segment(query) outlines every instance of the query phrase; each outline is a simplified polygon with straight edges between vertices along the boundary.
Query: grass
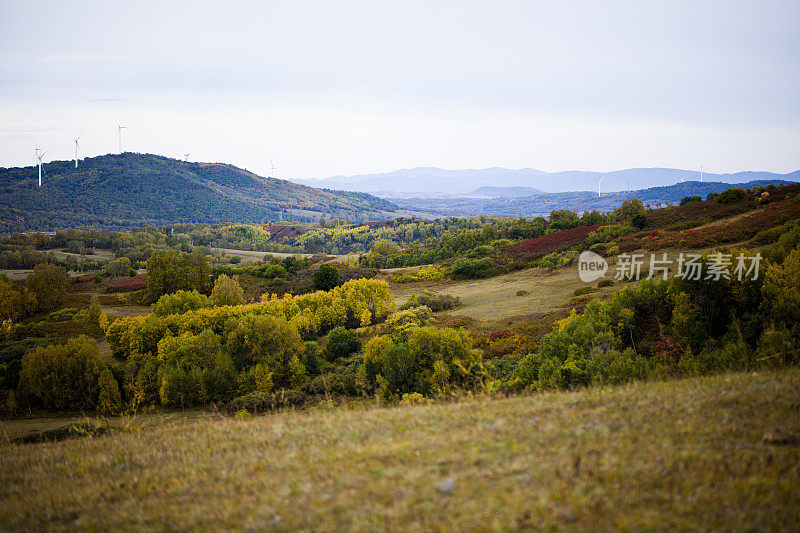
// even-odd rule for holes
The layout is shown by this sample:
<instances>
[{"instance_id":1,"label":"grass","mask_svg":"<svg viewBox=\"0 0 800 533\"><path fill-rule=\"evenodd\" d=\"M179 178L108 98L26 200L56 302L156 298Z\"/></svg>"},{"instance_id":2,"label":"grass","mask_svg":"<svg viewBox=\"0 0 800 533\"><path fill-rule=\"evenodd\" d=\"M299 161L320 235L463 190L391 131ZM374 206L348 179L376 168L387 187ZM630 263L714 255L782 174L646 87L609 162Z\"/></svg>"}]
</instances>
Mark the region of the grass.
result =
<instances>
[{"instance_id":1,"label":"grass","mask_svg":"<svg viewBox=\"0 0 800 533\"><path fill-rule=\"evenodd\" d=\"M247 420L219 419L178 420L109 435L27 445L0 444L0 529L143 529L462 530L564 529L575 530L791 530L800 520L800 370L737 374L496 400L480 399L440 405L279 413Z\"/></svg>"}]
</instances>

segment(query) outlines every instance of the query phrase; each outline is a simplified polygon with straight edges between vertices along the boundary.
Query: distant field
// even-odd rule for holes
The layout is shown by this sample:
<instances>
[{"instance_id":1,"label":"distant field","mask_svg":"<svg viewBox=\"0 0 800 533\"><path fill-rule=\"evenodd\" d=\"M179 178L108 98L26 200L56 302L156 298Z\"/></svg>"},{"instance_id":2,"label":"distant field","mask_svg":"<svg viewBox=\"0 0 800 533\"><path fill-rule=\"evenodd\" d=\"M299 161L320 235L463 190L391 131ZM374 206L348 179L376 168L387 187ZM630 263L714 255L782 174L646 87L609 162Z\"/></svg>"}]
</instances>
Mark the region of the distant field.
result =
<instances>
[{"instance_id":1,"label":"distant field","mask_svg":"<svg viewBox=\"0 0 800 533\"><path fill-rule=\"evenodd\" d=\"M140 429L94 438L72 439L56 443L20 445L0 444L0 530L68 529L137 530L151 529L408 530L772 530L794 530L800 520L800 370L778 373L738 374L497 400L477 400L427 406L281 413L242 421L219 417L173 418Z\"/></svg>"},{"instance_id":2,"label":"distant field","mask_svg":"<svg viewBox=\"0 0 800 533\"><path fill-rule=\"evenodd\" d=\"M477 320L493 322L565 307L574 296L574 290L584 287L596 286L597 282L585 283L580 280L576 264L549 272L539 268L525 269L490 278L458 281L448 280L407 283L392 283L391 288L398 305L402 304L410 293L420 293L426 289L434 293L458 296L464 305L445 314L465 315ZM637 283L615 280L613 286L600 289L588 295L594 297L611 294ZM656 254L656 259L661 259L663 253L667 253L667 258L676 262L679 250L659 250ZM603 278L613 280L616 272L614 258L609 258L609 269ZM722 249L717 246L704 249L685 251L693 253L702 253ZM412 271L418 268L386 269L384 272ZM646 252L645 257L644 272L650 257L650 252Z\"/></svg>"}]
</instances>

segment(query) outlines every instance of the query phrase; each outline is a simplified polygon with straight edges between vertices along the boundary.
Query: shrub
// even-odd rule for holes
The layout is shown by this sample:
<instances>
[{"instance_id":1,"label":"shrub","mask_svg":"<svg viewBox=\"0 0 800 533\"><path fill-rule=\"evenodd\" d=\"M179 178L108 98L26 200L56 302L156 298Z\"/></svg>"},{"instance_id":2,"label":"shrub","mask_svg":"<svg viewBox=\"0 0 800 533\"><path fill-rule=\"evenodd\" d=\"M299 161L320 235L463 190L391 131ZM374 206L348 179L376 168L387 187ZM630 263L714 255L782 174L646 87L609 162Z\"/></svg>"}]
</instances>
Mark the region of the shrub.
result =
<instances>
[{"instance_id":1,"label":"shrub","mask_svg":"<svg viewBox=\"0 0 800 533\"><path fill-rule=\"evenodd\" d=\"M300 406L304 404L307 400L306 396L302 391L296 390L283 390L270 393L268 392L253 392L235 398L224 405L222 409L226 412L233 413L243 410L253 414L257 414L285 407Z\"/></svg>"},{"instance_id":2,"label":"shrub","mask_svg":"<svg viewBox=\"0 0 800 533\"><path fill-rule=\"evenodd\" d=\"M355 333L340 326L335 328L328 334L325 349L325 355L327 360L331 362L335 361L352 353L356 352L361 349L361 342Z\"/></svg>"},{"instance_id":3,"label":"shrub","mask_svg":"<svg viewBox=\"0 0 800 533\"><path fill-rule=\"evenodd\" d=\"M337 269L333 266L329 264L324 264L315 270L313 277L313 282L315 290L320 290L327 291L332 289L338 285L339 281L339 274Z\"/></svg>"},{"instance_id":4,"label":"shrub","mask_svg":"<svg viewBox=\"0 0 800 533\"><path fill-rule=\"evenodd\" d=\"M700 202L703 200L700 196L687 196L680 199L679 206L682 206L687 205L691 203Z\"/></svg>"},{"instance_id":5,"label":"shrub","mask_svg":"<svg viewBox=\"0 0 800 533\"><path fill-rule=\"evenodd\" d=\"M212 303L208 296L201 294L196 290L188 291L180 290L174 293L161 296L156 303L151 306L152 313L157 316L164 316L176 314L183 314L189 311L211 307Z\"/></svg>"},{"instance_id":6,"label":"shrub","mask_svg":"<svg viewBox=\"0 0 800 533\"><path fill-rule=\"evenodd\" d=\"M231 264L239 264L242 260L241 256L235 255L229 258L230 265Z\"/></svg>"},{"instance_id":7,"label":"shrub","mask_svg":"<svg viewBox=\"0 0 800 533\"><path fill-rule=\"evenodd\" d=\"M585 286L587 287L582 287L575 290L573 294L573 296L579 296L591 293L597 291L597 288L589 286Z\"/></svg>"},{"instance_id":8,"label":"shrub","mask_svg":"<svg viewBox=\"0 0 800 533\"><path fill-rule=\"evenodd\" d=\"M489 258L485 258L472 260L465 258L458 258L453 264L450 270L451 276L455 279L469 279L480 278L489 276L494 268L494 262Z\"/></svg>"},{"instance_id":9,"label":"shrub","mask_svg":"<svg viewBox=\"0 0 800 533\"><path fill-rule=\"evenodd\" d=\"M614 282L613 280L609 279L603 279L598 282L597 287L597 288L601 288L613 286Z\"/></svg>"},{"instance_id":10,"label":"shrub","mask_svg":"<svg viewBox=\"0 0 800 533\"><path fill-rule=\"evenodd\" d=\"M727 189L718 195L716 199L719 203L730 204L738 202L744 199L747 195L746 191L742 188L736 187L732 187Z\"/></svg>"},{"instance_id":11,"label":"shrub","mask_svg":"<svg viewBox=\"0 0 800 533\"><path fill-rule=\"evenodd\" d=\"M648 219L644 213L635 213L631 219L631 225L635 228L641 230L648 226Z\"/></svg>"}]
</instances>

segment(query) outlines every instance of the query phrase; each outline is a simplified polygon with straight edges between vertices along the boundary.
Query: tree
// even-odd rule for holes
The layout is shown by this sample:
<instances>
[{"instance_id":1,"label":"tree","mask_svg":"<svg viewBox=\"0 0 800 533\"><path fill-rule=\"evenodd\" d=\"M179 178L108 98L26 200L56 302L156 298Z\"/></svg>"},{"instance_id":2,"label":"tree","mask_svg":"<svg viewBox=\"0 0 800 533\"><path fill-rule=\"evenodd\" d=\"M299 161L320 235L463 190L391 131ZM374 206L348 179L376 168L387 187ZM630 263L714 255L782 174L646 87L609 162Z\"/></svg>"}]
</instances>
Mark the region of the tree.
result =
<instances>
[{"instance_id":1,"label":"tree","mask_svg":"<svg viewBox=\"0 0 800 533\"><path fill-rule=\"evenodd\" d=\"M214 284L211 295L211 299L216 306L235 305L239 305L244 304L244 293L236 277L231 278L222 273L217 279Z\"/></svg>"},{"instance_id":2,"label":"tree","mask_svg":"<svg viewBox=\"0 0 800 533\"><path fill-rule=\"evenodd\" d=\"M226 324L225 347L238 371L259 364L264 364L273 374L273 380L276 386L289 386L289 363L294 356L301 356L305 348L296 327L282 318L266 315L246 315L239 318L231 319Z\"/></svg>"},{"instance_id":3,"label":"tree","mask_svg":"<svg viewBox=\"0 0 800 533\"><path fill-rule=\"evenodd\" d=\"M581 222L576 212L562 209L556 209L551 212L549 217L551 228L558 230L562 230L569 229L576 226Z\"/></svg>"},{"instance_id":4,"label":"tree","mask_svg":"<svg viewBox=\"0 0 800 533\"><path fill-rule=\"evenodd\" d=\"M333 329L328 335L327 342L325 348L325 356L327 360L332 362L357 351L361 348L361 343L358 337L354 332L348 330L340 326Z\"/></svg>"},{"instance_id":5,"label":"tree","mask_svg":"<svg viewBox=\"0 0 800 533\"><path fill-rule=\"evenodd\" d=\"M196 290L187 291L183 290L179 290L172 294L166 294L160 297L156 303L151 306L152 313L157 316L165 316L175 314L182 314L192 310L203 308L212 307L212 301L208 296L201 294Z\"/></svg>"},{"instance_id":6,"label":"tree","mask_svg":"<svg viewBox=\"0 0 800 533\"><path fill-rule=\"evenodd\" d=\"M19 387L27 391L44 407L60 409L71 408L90 408L96 406L99 392L97 379L106 367L98 353L97 344L92 338L81 336L70 340L66 343L37 348L23 356Z\"/></svg>"},{"instance_id":7,"label":"tree","mask_svg":"<svg viewBox=\"0 0 800 533\"><path fill-rule=\"evenodd\" d=\"M62 304L66 297L69 282L69 278L65 269L59 266L51 264L40 264L35 267L33 273L29 274L26 280L26 285L29 290L33 292L36 298L37 308L42 311L52 311Z\"/></svg>"},{"instance_id":8,"label":"tree","mask_svg":"<svg viewBox=\"0 0 800 533\"><path fill-rule=\"evenodd\" d=\"M625 220L632 219L635 215L640 214L645 215L645 208L641 200L635 198L623 200L622 204L613 213L621 220Z\"/></svg>"},{"instance_id":9,"label":"tree","mask_svg":"<svg viewBox=\"0 0 800 533\"><path fill-rule=\"evenodd\" d=\"M778 324L783 324L790 327L800 322L800 248L796 248L786 257L782 264L769 266L766 272L762 289L764 306L773 320Z\"/></svg>"},{"instance_id":10,"label":"tree","mask_svg":"<svg viewBox=\"0 0 800 533\"><path fill-rule=\"evenodd\" d=\"M194 253L187 256L181 255L173 250L162 250L153 252L147 262L147 272L146 276L147 288L147 301L156 302L162 295L171 294L179 290L196 290L201 293L208 294L211 290L211 269L208 259L203 255Z\"/></svg>"},{"instance_id":11,"label":"tree","mask_svg":"<svg viewBox=\"0 0 800 533\"><path fill-rule=\"evenodd\" d=\"M314 273L313 278L314 288L317 290L329 291L338 285L339 281L339 274L337 269L333 266L329 264L322 264Z\"/></svg>"},{"instance_id":12,"label":"tree","mask_svg":"<svg viewBox=\"0 0 800 533\"><path fill-rule=\"evenodd\" d=\"M36 296L26 287L22 287L19 283L8 280L4 275L0 275L0 321L9 319L15 321L28 315L34 312L36 308Z\"/></svg>"},{"instance_id":13,"label":"tree","mask_svg":"<svg viewBox=\"0 0 800 533\"><path fill-rule=\"evenodd\" d=\"M99 393L98 398L98 410L104 414L112 414L117 413L121 405L121 396L117 381L114 379L113 375L109 369L105 369L100 375L98 382Z\"/></svg>"},{"instance_id":14,"label":"tree","mask_svg":"<svg viewBox=\"0 0 800 533\"><path fill-rule=\"evenodd\" d=\"M111 261L105 266L104 270L108 275L118 277L122 276L126 276L130 274L132 268L130 259L126 257L122 257L113 261Z\"/></svg>"}]
</instances>

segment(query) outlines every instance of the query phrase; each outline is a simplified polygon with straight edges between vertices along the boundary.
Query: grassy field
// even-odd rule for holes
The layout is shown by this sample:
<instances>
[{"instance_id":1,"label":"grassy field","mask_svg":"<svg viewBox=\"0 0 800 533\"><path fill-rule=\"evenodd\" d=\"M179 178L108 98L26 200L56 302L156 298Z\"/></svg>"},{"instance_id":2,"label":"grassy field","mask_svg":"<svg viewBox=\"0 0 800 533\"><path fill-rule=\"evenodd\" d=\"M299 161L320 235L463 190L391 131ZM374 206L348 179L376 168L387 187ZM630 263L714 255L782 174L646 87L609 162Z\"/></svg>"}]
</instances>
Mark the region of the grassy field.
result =
<instances>
[{"instance_id":1,"label":"grassy field","mask_svg":"<svg viewBox=\"0 0 800 533\"><path fill-rule=\"evenodd\" d=\"M398 305L404 303L408 295L426 290L439 294L448 294L459 297L463 305L445 314L468 316L478 321L499 322L536 313L547 312L566 307L573 298L575 290L584 287L596 287L597 282L584 283L579 278L576 264L549 272L540 268L524 269L489 278L458 281L451 280L427 281L408 283L389 283ZM636 285L636 282L615 282L616 265L615 258L609 258L609 268L603 279L614 280L614 284L591 293L592 298L606 296L628 287ZM659 260L664 252L673 263L673 274L677 264L679 250L662 250L656 253ZM691 251L691 253L702 253L716 251L721 247L712 247ZM646 272L650 258L650 252L642 252L645 256L642 270ZM413 268L383 270L384 272L413 271Z\"/></svg>"},{"instance_id":2,"label":"grassy field","mask_svg":"<svg viewBox=\"0 0 800 533\"><path fill-rule=\"evenodd\" d=\"M59 529L135 529L426 530L484 530L549 529L588 530L792 530L800 520L800 370L775 373L737 374L496 400L481 399L425 406L286 412L244 420L222 419L217 415L192 420L178 419L99 437L29 445L0 444L0 530Z\"/></svg>"}]
</instances>

